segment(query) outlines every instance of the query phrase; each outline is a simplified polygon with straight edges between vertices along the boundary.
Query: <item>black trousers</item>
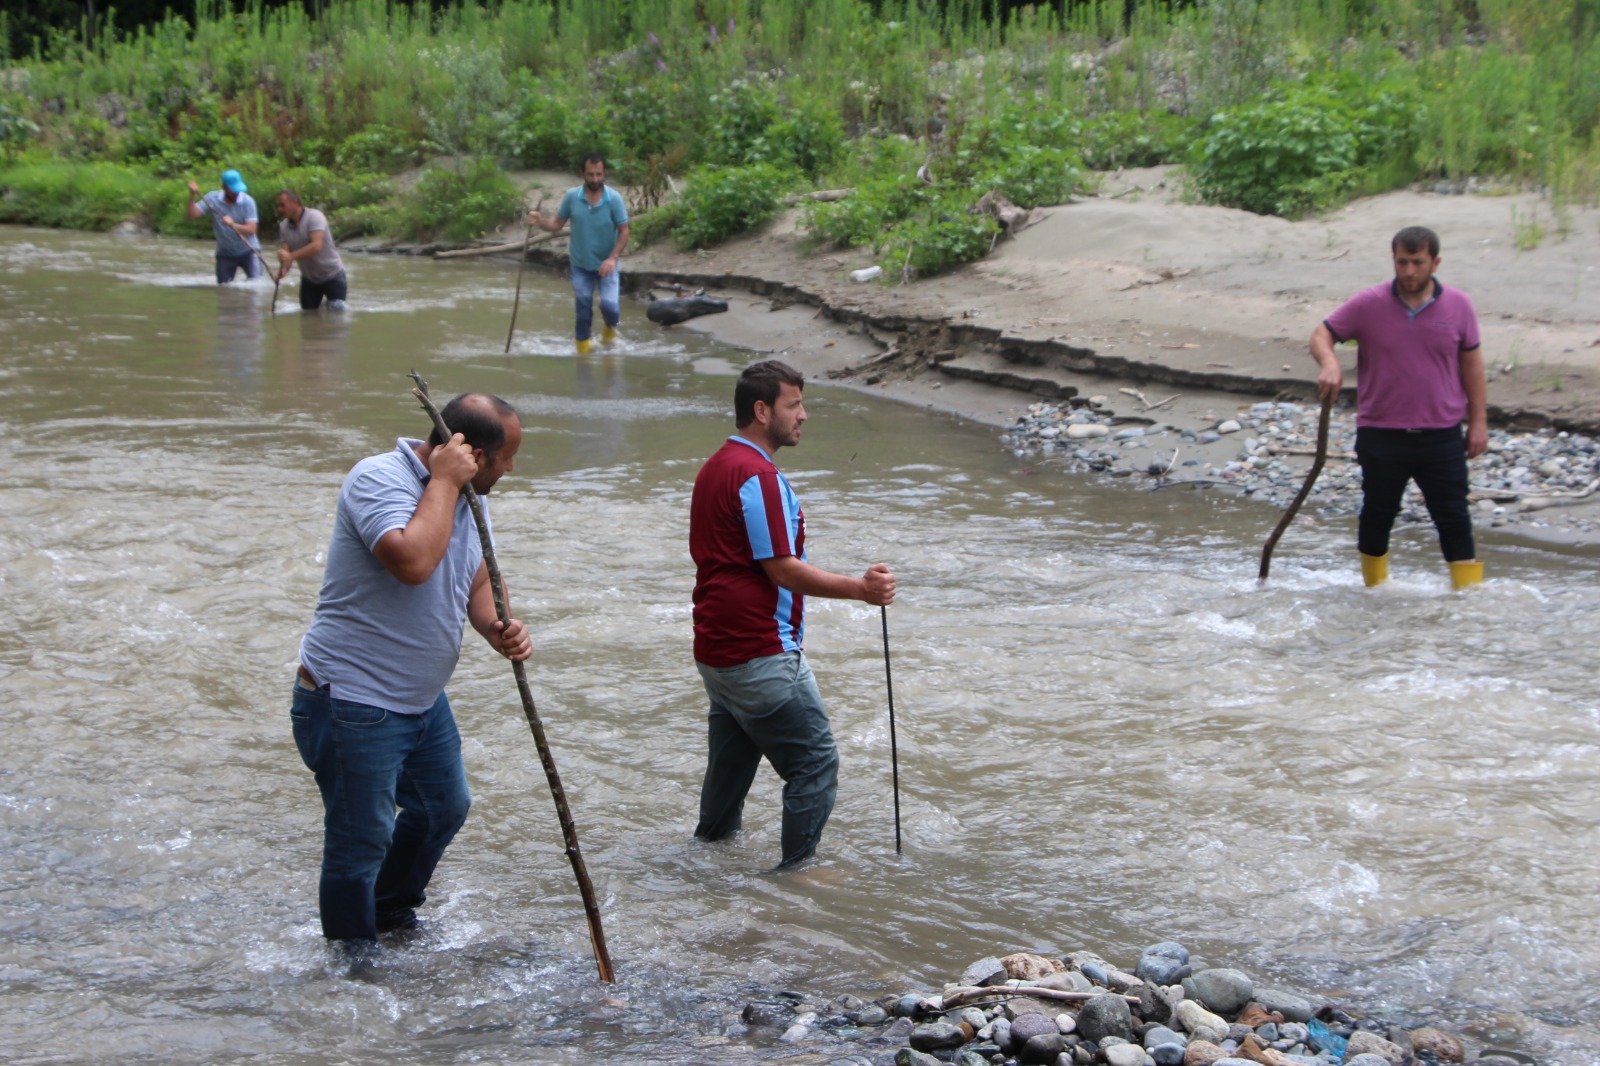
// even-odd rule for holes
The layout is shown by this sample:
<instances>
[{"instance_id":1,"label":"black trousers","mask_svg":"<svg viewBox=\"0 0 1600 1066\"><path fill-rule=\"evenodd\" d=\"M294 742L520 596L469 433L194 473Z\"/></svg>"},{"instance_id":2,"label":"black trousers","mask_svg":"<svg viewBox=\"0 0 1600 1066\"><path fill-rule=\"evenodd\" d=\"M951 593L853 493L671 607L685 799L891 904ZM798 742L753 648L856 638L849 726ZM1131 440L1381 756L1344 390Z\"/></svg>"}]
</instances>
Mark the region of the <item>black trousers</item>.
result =
<instances>
[{"instance_id":1,"label":"black trousers","mask_svg":"<svg viewBox=\"0 0 1600 1066\"><path fill-rule=\"evenodd\" d=\"M1476 558L1468 502L1469 485L1464 437L1459 426L1440 429L1420 430L1357 428L1356 453L1363 474L1363 503L1358 526L1359 551L1375 557L1388 553L1391 528L1400 511L1402 497L1408 481L1416 481L1437 531L1443 556L1449 563Z\"/></svg>"},{"instance_id":2,"label":"black trousers","mask_svg":"<svg viewBox=\"0 0 1600 1066\"><path fill-rule=\"evenodd\" d=\"M312 282L302 277L299 289L299 301L302 310L317 310L325 298L330 301L344 301L347 297L347 274L342 270L335 277L323 282Z\"/></svg>"}]
</instances>

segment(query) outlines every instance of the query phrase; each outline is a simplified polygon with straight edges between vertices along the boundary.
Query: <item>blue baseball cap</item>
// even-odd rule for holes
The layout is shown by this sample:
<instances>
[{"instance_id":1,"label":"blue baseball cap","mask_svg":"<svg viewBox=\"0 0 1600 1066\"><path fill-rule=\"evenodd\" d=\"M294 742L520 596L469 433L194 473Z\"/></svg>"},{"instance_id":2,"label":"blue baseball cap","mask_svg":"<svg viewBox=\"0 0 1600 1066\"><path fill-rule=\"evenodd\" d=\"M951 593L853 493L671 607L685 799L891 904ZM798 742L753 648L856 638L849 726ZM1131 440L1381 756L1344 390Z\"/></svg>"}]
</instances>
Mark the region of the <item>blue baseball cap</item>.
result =
<instances>
[{"instance_id":1,"label":"blue baseball cap","mask_svg":"<svg viewBox=\"0 0 1600 1066\"><path fill-rule=\"evenodd\" d=\"M222 172L221 180L224 187L227 191L237 194L247 192L247 187L238 171L233 169L229 169Z\"/></svg>"}]
</instances>

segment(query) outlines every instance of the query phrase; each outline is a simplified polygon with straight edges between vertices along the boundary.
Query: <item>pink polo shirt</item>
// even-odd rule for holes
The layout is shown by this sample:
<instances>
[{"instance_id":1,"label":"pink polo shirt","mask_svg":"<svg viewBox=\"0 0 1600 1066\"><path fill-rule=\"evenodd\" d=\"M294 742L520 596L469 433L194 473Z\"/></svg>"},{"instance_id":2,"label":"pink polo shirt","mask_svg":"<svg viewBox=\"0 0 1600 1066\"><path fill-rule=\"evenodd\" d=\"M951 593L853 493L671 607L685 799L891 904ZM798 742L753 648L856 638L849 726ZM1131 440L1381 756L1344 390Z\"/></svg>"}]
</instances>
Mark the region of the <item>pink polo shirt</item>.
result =
<instances>
[{"instance_id":1,"label":"pink polo shirt","mask_svg":"<svg viewBox=\"0 0 1600 1066\"><path fill-rule=\"evenodd\" d=\"M1358 345L1357 380L1357 422L1361 427L1406 429L1434 429L1459 426L1467 414L1467 397L1461 377L1460 354L1480 346L1477 318L1471 300L1459 290L1445 287L1434 278L1434 297L1414 312L1400 298L1393 280L1363 291L1349 300L1324 322L1338 343L1354 339Z\"/></svg>"}]
</instances>

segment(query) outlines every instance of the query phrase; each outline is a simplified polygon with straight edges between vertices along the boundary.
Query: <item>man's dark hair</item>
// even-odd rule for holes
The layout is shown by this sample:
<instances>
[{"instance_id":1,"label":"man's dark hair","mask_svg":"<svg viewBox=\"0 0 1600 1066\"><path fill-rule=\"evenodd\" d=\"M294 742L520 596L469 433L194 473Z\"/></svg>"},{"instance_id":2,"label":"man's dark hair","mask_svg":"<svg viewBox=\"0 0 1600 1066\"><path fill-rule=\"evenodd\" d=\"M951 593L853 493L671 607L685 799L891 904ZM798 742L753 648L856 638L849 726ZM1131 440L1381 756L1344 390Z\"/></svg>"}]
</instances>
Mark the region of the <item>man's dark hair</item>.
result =
<instances>
[{"instance_id":1,"label":"man's dark hair","mask_svg":"<svg viewBox=\"0 0 1600 1066\"><path fill-rule=\"evenodd\" d=\"M1420 226L1409 226L1399 231L1391 241L1391 253L1402 249L1414 253L1426 248L1432 258L1438 258L1440 250L1440 240L1436 233L1428 228Z\"/></svg>"},{"instance_id":2,"label":"man's dark hair","mask_svg":"<svg viewBox=\"0 0 1600 1066\"><path fill-rule=\"evenodd\" d=\"M505 440L504 419L518 416L514 407L499 397L483 393L463 393L452 399L439 413L452 432L462 434L465 442L470 448L483 450L488 459L494 459ZM429 444L436 447L445 442L436 427L428 440Z\"/></svg>"},{"instance_id":3,"label":"man's dark hair","mask_svg":"<svg viewBox=\"0 0 1600 1066\"><path fill-rule=\"evenodd\" d=\"M605 158L601 153L593 152L584 157L581 164L580 171L592 163L597 163L608 171L609 167Z\"/></svg>"},{"instance_id":4,"label":"man's dark hair","mask_svg":"<svg viewBox=\"0 0 1600 1066\"><path fill-rule=\"evenodd\" d=\"M736 427L743 428L755 420L755 403L760 402L774 406L784 384L803 389L804 381L803 375L788 364L775 360L768 360L751 364L743 370L735 388L735 405Z\"/></svg>"},{"instance_id":5,"label":"man's dark hair","mask_svg":"<svg viewBox=\"0 0 1600 1066\"><path fill-rule=\"evenodd\" d=\"M299 204L303 203L300 195L295 190L285 188L278 193L278 197L287 197L292 203Z\"/></svg>"}]
</instances>

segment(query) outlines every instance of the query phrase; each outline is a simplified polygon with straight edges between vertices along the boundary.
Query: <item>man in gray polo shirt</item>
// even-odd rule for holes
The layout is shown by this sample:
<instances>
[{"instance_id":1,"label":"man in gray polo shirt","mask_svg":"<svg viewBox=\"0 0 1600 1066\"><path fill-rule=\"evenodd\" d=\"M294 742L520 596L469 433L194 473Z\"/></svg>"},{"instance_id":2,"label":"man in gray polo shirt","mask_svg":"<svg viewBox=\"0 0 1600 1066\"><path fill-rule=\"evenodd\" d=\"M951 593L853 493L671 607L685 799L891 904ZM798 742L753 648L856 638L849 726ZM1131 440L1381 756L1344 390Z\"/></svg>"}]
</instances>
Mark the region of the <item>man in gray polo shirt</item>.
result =
<instances>
[{"instance_id":1,"label":"man in gray polo shirt","mask_svg":"<svg viewBox=\"0 0 1600 1066\"><path fill-rule=\"evenodd\" d=\"M317 310L326 297L330 311L344 311L347 294L347 278L325 216L321 211L303 206L299 193L286 189L278 194L276 204L280 217L279 234L282 245L277 252L280 265L276 278L281 281L293 263L299 263L302 278L299 292L300 307L304 310Z\"/></svg>"},{"instance_id":2,"label":"man in gray polo shirt","mask_svg":"<svg viewBox=\"0 0 1600 1066\"><path fill-rule=\"evenodd\" d=\"M498 653L516 662L531 656L531 640L522 621L499 622L474 522L462 490L469 481L483 497L511 467L521 441L520 420L507 402L482 393L457 396L441 412L453 438L400 439L394 450L356 463L341 487L319 602L301 647L291 712L294 739L322 794L325 832L319 895L322 931L329 940L371 942L381 933L413 926L435 867L466 817L470 803L459 734L444 688L459 658L464 627L468 622Z\"/></svg>"}]
</instances>

